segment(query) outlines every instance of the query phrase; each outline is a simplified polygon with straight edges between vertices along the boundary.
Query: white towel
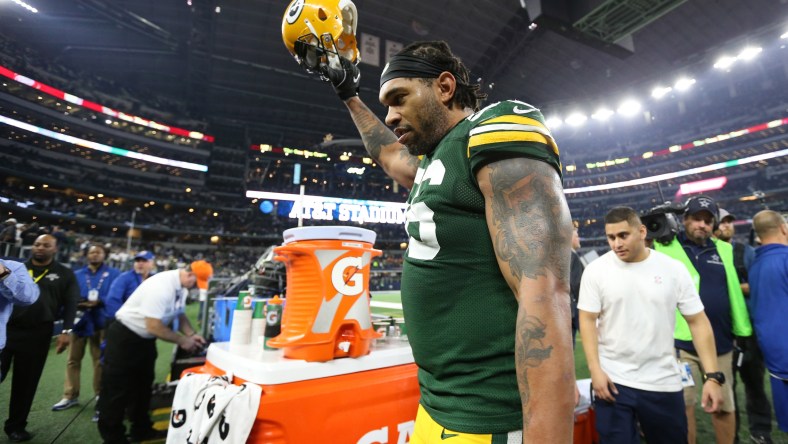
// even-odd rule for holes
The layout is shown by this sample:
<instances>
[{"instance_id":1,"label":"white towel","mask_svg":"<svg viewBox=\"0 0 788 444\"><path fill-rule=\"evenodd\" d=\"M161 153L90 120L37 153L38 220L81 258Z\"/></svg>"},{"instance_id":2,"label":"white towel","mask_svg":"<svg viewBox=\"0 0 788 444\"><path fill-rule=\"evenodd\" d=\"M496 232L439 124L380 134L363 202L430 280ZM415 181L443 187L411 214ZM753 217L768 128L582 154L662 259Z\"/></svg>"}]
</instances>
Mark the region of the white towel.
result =
<instances>
[{"instance_id":1,"label":"white towel","mask_svg":"<svg viewBox=\"0 0 788 444\"><path fill-rule=\"evenodd\" d=\"M255 420L263 389L254 384L232 385L228 376L218 377L202 374L187 374L179 383L176 389L167 440L167 444L238 443L246 442Z\"/></svg>"}]
</instances>

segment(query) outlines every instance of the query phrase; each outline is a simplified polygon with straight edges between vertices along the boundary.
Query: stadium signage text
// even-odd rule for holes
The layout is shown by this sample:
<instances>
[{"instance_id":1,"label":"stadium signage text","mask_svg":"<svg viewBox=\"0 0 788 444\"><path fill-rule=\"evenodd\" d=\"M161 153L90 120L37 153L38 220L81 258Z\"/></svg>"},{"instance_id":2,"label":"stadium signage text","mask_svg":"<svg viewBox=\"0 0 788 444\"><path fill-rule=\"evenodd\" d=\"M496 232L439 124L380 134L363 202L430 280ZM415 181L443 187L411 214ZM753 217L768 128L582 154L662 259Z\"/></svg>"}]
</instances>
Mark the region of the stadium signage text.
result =
<instances>
[{"instance_id":1,"label":"stadium signage text","mask_svg":"<svg viewBox=\"0 0 788 444\"><path fill-rule=\"evenodd\" d=\"M344 222L349 221L359 223L375 223L404 224L405 220L405 207L399 208L394 206L390 206L369 204L358 204L314 201L305 201L302 206L298 201L294 204L289 216L291 218L316 219L314 220L336 220Z\"/></svg>"}]
</instances>

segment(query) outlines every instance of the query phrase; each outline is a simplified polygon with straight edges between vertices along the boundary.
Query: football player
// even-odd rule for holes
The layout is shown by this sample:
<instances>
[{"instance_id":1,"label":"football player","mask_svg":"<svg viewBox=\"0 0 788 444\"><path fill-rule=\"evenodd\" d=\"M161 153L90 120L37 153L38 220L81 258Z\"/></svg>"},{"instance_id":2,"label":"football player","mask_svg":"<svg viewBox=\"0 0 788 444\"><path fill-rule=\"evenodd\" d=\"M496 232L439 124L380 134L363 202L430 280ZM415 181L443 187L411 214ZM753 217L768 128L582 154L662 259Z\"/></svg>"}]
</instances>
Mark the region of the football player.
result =
<instances>
[{"instance_id":1,"label":"football player","mask_svg":"<svg viewBox=\"0 0 788 444\"><path fill-rule=\"evenodd\" d=\"M355 8L346 1L294 0L282 20L285 43L302 66L328 80L349 111L370 156L397 182L410 189L406 227L409 238L402 274L402 302L422 394L411 443L437 443L451 437L453 443L534 442L568 443L572 441L575 382L570 324L569 277L572 225L562 187L559 151L539 109L514 99L478 108L484 96L471 80L467 69L444 42L422 42L409 45L387 63L380 80L379 100L389 109L383 124L358 97L359 75L356 50L348 45L356 20Z\"/></svg>"}]
</instances>

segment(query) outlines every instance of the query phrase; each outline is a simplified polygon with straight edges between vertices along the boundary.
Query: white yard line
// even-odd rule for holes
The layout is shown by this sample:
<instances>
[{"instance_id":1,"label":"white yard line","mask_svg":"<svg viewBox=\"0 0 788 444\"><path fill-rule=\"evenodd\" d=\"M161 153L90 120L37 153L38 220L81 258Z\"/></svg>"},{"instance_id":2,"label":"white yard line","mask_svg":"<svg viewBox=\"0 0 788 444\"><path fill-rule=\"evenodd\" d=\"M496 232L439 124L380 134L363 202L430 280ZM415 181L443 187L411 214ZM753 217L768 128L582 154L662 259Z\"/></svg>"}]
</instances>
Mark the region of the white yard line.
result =
<instances>
[{"instance_id":1,"label":"white yard line","mask_svg":"<svg viewBox=\"0 0 788 444\"><path fill-rule=\"evenodd\" d=\"M379 308L398 309L402 309L402 303L388 302L371 300L370 302L370 306L373 307Z\"/></svg>"}]
</instances>

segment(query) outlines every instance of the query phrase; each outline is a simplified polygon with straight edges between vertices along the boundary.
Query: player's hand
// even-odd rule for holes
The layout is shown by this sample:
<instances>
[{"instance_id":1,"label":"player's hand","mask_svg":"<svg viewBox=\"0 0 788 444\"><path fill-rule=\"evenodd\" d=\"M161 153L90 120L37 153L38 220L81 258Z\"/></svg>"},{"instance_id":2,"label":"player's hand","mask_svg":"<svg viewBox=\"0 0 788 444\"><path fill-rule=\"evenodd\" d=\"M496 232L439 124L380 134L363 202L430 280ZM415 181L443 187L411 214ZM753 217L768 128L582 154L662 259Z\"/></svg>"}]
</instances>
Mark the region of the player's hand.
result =
<instances>
[{"instance_id":1,"label":"player's hand","mask_svg":"<svg viewBox=\"0 0 788 444\"><path fill-rule=\"evenodd\" d=\"M705 412L712 413L719 411L720 407L724 402L722 391L722 387L716 382L710 379L707 379L703 386L702 393L701 405Z\"/></svg>"},{"instance_id":2,"label":"player's hand","mask_svg":"<svg viewBox=\"0 0 788 444\"><path fill-rule=\"evenodd\" d=\"M609 378L605 372L600 370L600 371L591 373L592 381L592 387L596 398L611 402L615 402L615 395L619 395L617 389L614 383Z\"/></svg>"},{"instance_id":3,"label":"player's hand","mask_svg":"<svg viewBox=\"0 0 788 444\"><path fill-rule=\"evenodd\" d=\"M341 68L337 69L326 65L321 65L321 74L328 78L339 98L345 102L349 99L358 95L360 80L360 72L357 66L345 58L340 56Z\"/></svg>"},{"instance_id":4,"label":"player's hand","mask_svg":"<svg viewBox=\"0 0 788 444\"><path fill-rule=\"evenodd\" d=\"M57 337L56 344L56 353L61 354L65 350L66 350L70 343L70 335L66 333L62 333Z\"/></svg>"}]
</instances>

